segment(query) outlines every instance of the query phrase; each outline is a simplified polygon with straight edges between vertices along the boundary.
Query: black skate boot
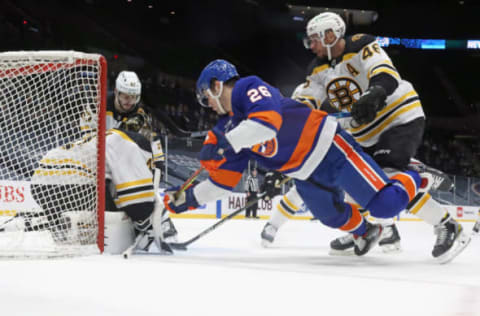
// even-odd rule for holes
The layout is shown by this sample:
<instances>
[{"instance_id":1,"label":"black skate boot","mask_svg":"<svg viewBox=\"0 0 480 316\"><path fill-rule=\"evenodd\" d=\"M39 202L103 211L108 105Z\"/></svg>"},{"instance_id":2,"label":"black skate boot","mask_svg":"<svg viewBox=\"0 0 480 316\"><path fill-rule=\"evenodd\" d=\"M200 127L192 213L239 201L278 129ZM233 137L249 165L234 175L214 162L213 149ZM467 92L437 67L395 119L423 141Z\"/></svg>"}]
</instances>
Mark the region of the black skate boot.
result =
<instances>
[{"instance_id":1,"label":"black skate boot","mask_svg":"<svg viewBox=\"0 0 480 316\"><path fill-rule=\"evenodd\" d=\"M333 255L348 255L353 254L354 243L354 239L353 234L349 233L345 235L337 238L330 242L330 254Z\"/></svg>"},{"instance_id":2,"label":"black skate boot","mask_svg":"<svg viewBox=\"0 0 480 316\"><path fill-rule=\"evenodd\" d=\"M366 231L362 236L353 234L354 240L354 245L355 243L354 251L357 256L361 256L367 253L378 241L381 235L382 231L382 226L377 224L373 224L366 222L367 228L366 226Z\"/></svg>"},{"instance_id":3,"label":"black skate boot","mask_svg":"<svg viewBox=\"0 0 480 316\"><path fill-rule=\"evenodd\" d=\"M401 251L400 236L395 224L393 224L389 225L383 226L383 230L379 243L379 247L380 245L384 253L389 253L397 252Z\"/></svg>"},{"instance_id":4,"label":"black skate boot","mask_svg":"<svg viewBox=\"0 0 480 316\"><path fill-rule=\"evenodd\" d=\"M431 255L441 263L448 263L463 251L470 242L470 236L464 232L463 227L454 219L448 214L447 214L438 225L435 226L435 234L438 236Z\"/></svg>"},{"instance_id":5,"label":"black skate boot","mask_svg":"<svg viewBox=\"0 0 480 316\"><path fill-rule=\"evenodd\" d=\"M330 246L330 255L353 255L354 241L354 239L353 234L349 233L331 241ZM359 210L362 215L362 216L366 216L367 212L365 209L361 209Z\"/></svg>"},{"instance_id":6,"label":"black skate boot","mask_svg":"<svg viewBox=\"0 0 480 316\"><path fill-rule=\"evenodd\" d=\"M163 236L165 241L174 243L178 242L178 233L174 225L172 220L169 218L162 220L162 222Z\"/></svg>"},{"instance_id":7,"label":"black skate boot","mask_svg":"<svg viewBox=\"0 0 480 316\"><path fill-rule=\"evenodd\" d=\"M269 223L266 223L261 233L261 245L266 248L270 246L273 242L275 238L275 236L278 230L276 227Z\"/></svg>"}]
</instances>

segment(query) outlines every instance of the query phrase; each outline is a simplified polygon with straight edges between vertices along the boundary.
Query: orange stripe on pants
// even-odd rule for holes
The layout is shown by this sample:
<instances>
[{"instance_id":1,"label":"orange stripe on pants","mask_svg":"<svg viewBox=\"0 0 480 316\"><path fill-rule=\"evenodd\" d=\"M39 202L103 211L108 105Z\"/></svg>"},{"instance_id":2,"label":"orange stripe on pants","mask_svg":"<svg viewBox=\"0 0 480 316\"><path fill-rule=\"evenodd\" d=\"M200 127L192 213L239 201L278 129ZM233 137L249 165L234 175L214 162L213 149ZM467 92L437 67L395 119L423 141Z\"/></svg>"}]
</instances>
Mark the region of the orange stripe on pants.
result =
<instances>
[{"instance_id":1,"label":"orange stripe on pants","mask_svg":"<svg viewBox=\"0 0 480 316\"><path fill-rule=\"evenodd\" d=\"M417 192L416 186L415 182L413 178L407 174L403 173L400 173L390 178L393 180L397 180L398 181L404 186L409 197L409 201L411 201L415 196Z\"/></svg>"},{"instance_id":2,"label":"orange stripe on pants","mask_svg":"<svg viewBox=\"0 0 480 316\"><path fill-rule=\"evenodd\" d=\"M375 169L371 168L369 164L365 162L361 156L357 153L353 147L338 134L334 138L335 144L344 152L347 157L354 165L357 169L372 186L378 191L382 189L386 185L383 179L377 175Z\"/></svg>"},{"instance_id":3,"label":"orange stripe on pants","mask_svg":"<svg viewBox=\"0 0 480 316\"><path fill-rule=\"evenodd\" d=\"M352 209L352 214L349 220L342 226L338 229L349 232L353 231L359 227L362 223L363 221L363 217L359 211L359 209L354 205L349 203L345 203L350 205Z\"/></svg>"}]
</instances>

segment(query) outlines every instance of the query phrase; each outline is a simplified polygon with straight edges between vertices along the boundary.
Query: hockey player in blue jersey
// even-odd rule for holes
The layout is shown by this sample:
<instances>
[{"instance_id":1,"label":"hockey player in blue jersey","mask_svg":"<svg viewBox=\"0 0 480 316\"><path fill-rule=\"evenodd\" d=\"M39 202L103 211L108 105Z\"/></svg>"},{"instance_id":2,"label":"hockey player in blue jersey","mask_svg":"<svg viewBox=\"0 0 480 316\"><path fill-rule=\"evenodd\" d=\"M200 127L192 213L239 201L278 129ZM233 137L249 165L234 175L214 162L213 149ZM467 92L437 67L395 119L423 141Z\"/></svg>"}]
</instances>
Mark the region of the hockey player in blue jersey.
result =
<instances>
[{"instance_id":1,"label":"hockey player in blue jersey","mask_svg":"<svg viewBox=\"0 0 480 316\"><path fill-rule=\"evenodd\" d=\"M167 190L164 202L171 212L179 213L195 208L204 203L221 198L229 194L240 180L249 160L254 159L264 168L278 171L294 179L298 192L314 215L324 224L354 234L356 255L365 255L377 241L382 231L381 225L371 224L364 220L356 206L344 201L344 190L363 207L369 209L374 217L387 218L397 215L417 193L421 180L417 171L406 171L389 178L375 162L366 154L350 135L341 128L336 121L325 112L311 109L298 101L283 97L277 89L255 76L240 78L234 66L225 60L215 60L205 67L197 82L197 97L202 105L210 107L220 115L218 122L208 134L200 154L201 163L209 172L209 178L176 197L173 190Z\"/></svg>"}]
</instances>

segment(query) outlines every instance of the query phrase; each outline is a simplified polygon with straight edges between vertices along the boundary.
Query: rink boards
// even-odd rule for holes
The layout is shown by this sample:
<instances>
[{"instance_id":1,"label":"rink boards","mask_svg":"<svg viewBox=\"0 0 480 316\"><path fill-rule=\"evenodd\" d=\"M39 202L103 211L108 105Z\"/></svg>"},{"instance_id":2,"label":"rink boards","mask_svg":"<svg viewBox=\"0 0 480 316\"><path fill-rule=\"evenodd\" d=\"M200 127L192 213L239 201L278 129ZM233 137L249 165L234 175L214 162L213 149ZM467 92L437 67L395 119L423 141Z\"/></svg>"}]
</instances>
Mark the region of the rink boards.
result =
<instances>
[{"instance_id":1,"label":"rink boards","mask_svg":"<svg viewBox=\"0 0 480 316\"><path fill-rule=\"evenodd\" d=\"M0 216L13 216L19 211L26 211L37 212L42 210L31 196L30 187L30 183L26 181L0 181ZM173 214L174 217L189 218L220 218L229 214L245 206L246 198L246 193L232 193L226 198L208 203L191 212L177 215ZM480 206L443 205L444 208L448 210L451 215L460 220L471 221L475 220ZM270 201L258 200L258 216L264 219L269 218L272 211L277 205L278 202L281 198L280 194ZM303 206L296 214L292 216L292 219L303 220L311 220L312 214ZM413 215L402 212L398 219L401 220L417 220L417 218ZM244 214L237 217L243 218Z\"/></svg>"}]
</instances>

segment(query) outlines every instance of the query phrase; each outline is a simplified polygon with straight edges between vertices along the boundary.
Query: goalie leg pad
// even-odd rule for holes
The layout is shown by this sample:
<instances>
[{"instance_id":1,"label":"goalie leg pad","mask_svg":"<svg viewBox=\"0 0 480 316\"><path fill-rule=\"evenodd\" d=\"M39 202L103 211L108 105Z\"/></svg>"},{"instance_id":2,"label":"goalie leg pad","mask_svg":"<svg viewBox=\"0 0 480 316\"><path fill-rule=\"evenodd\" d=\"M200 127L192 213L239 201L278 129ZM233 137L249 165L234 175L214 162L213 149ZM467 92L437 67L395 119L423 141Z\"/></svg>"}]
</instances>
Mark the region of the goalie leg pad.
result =
<instances>
[{"instance_id":1,"label":"goalie leg pad","mask_svg":"<svg viewBox=\"0 0 480 316\"><path fill-rule=\"evenodd\" d=\"M134 243L133 243L135 251L150 252L157 252L168 255L173 254L173 251L169 245L164 241L161 220L162 222L162 212L164 207L158 194L156 193L154 209L150 217L140 221L135 221L133 224L136 236ZM155 245L156 249L152 249L152 245Z\"/></svg>"},{"instance_id":2,"label":"goalie leg pad","mask_svg":"<svg viewBox=\"0 0 480 316\"><path fill-rule=\"evenodd\" d=\"M135 235L132 221L130 219L124 212L110 212L106 211L105 215L104 250L105 253L114 254L120 254L125 251L128 247L132 245L135 239Z\"/></svg>"}]
</instances>

